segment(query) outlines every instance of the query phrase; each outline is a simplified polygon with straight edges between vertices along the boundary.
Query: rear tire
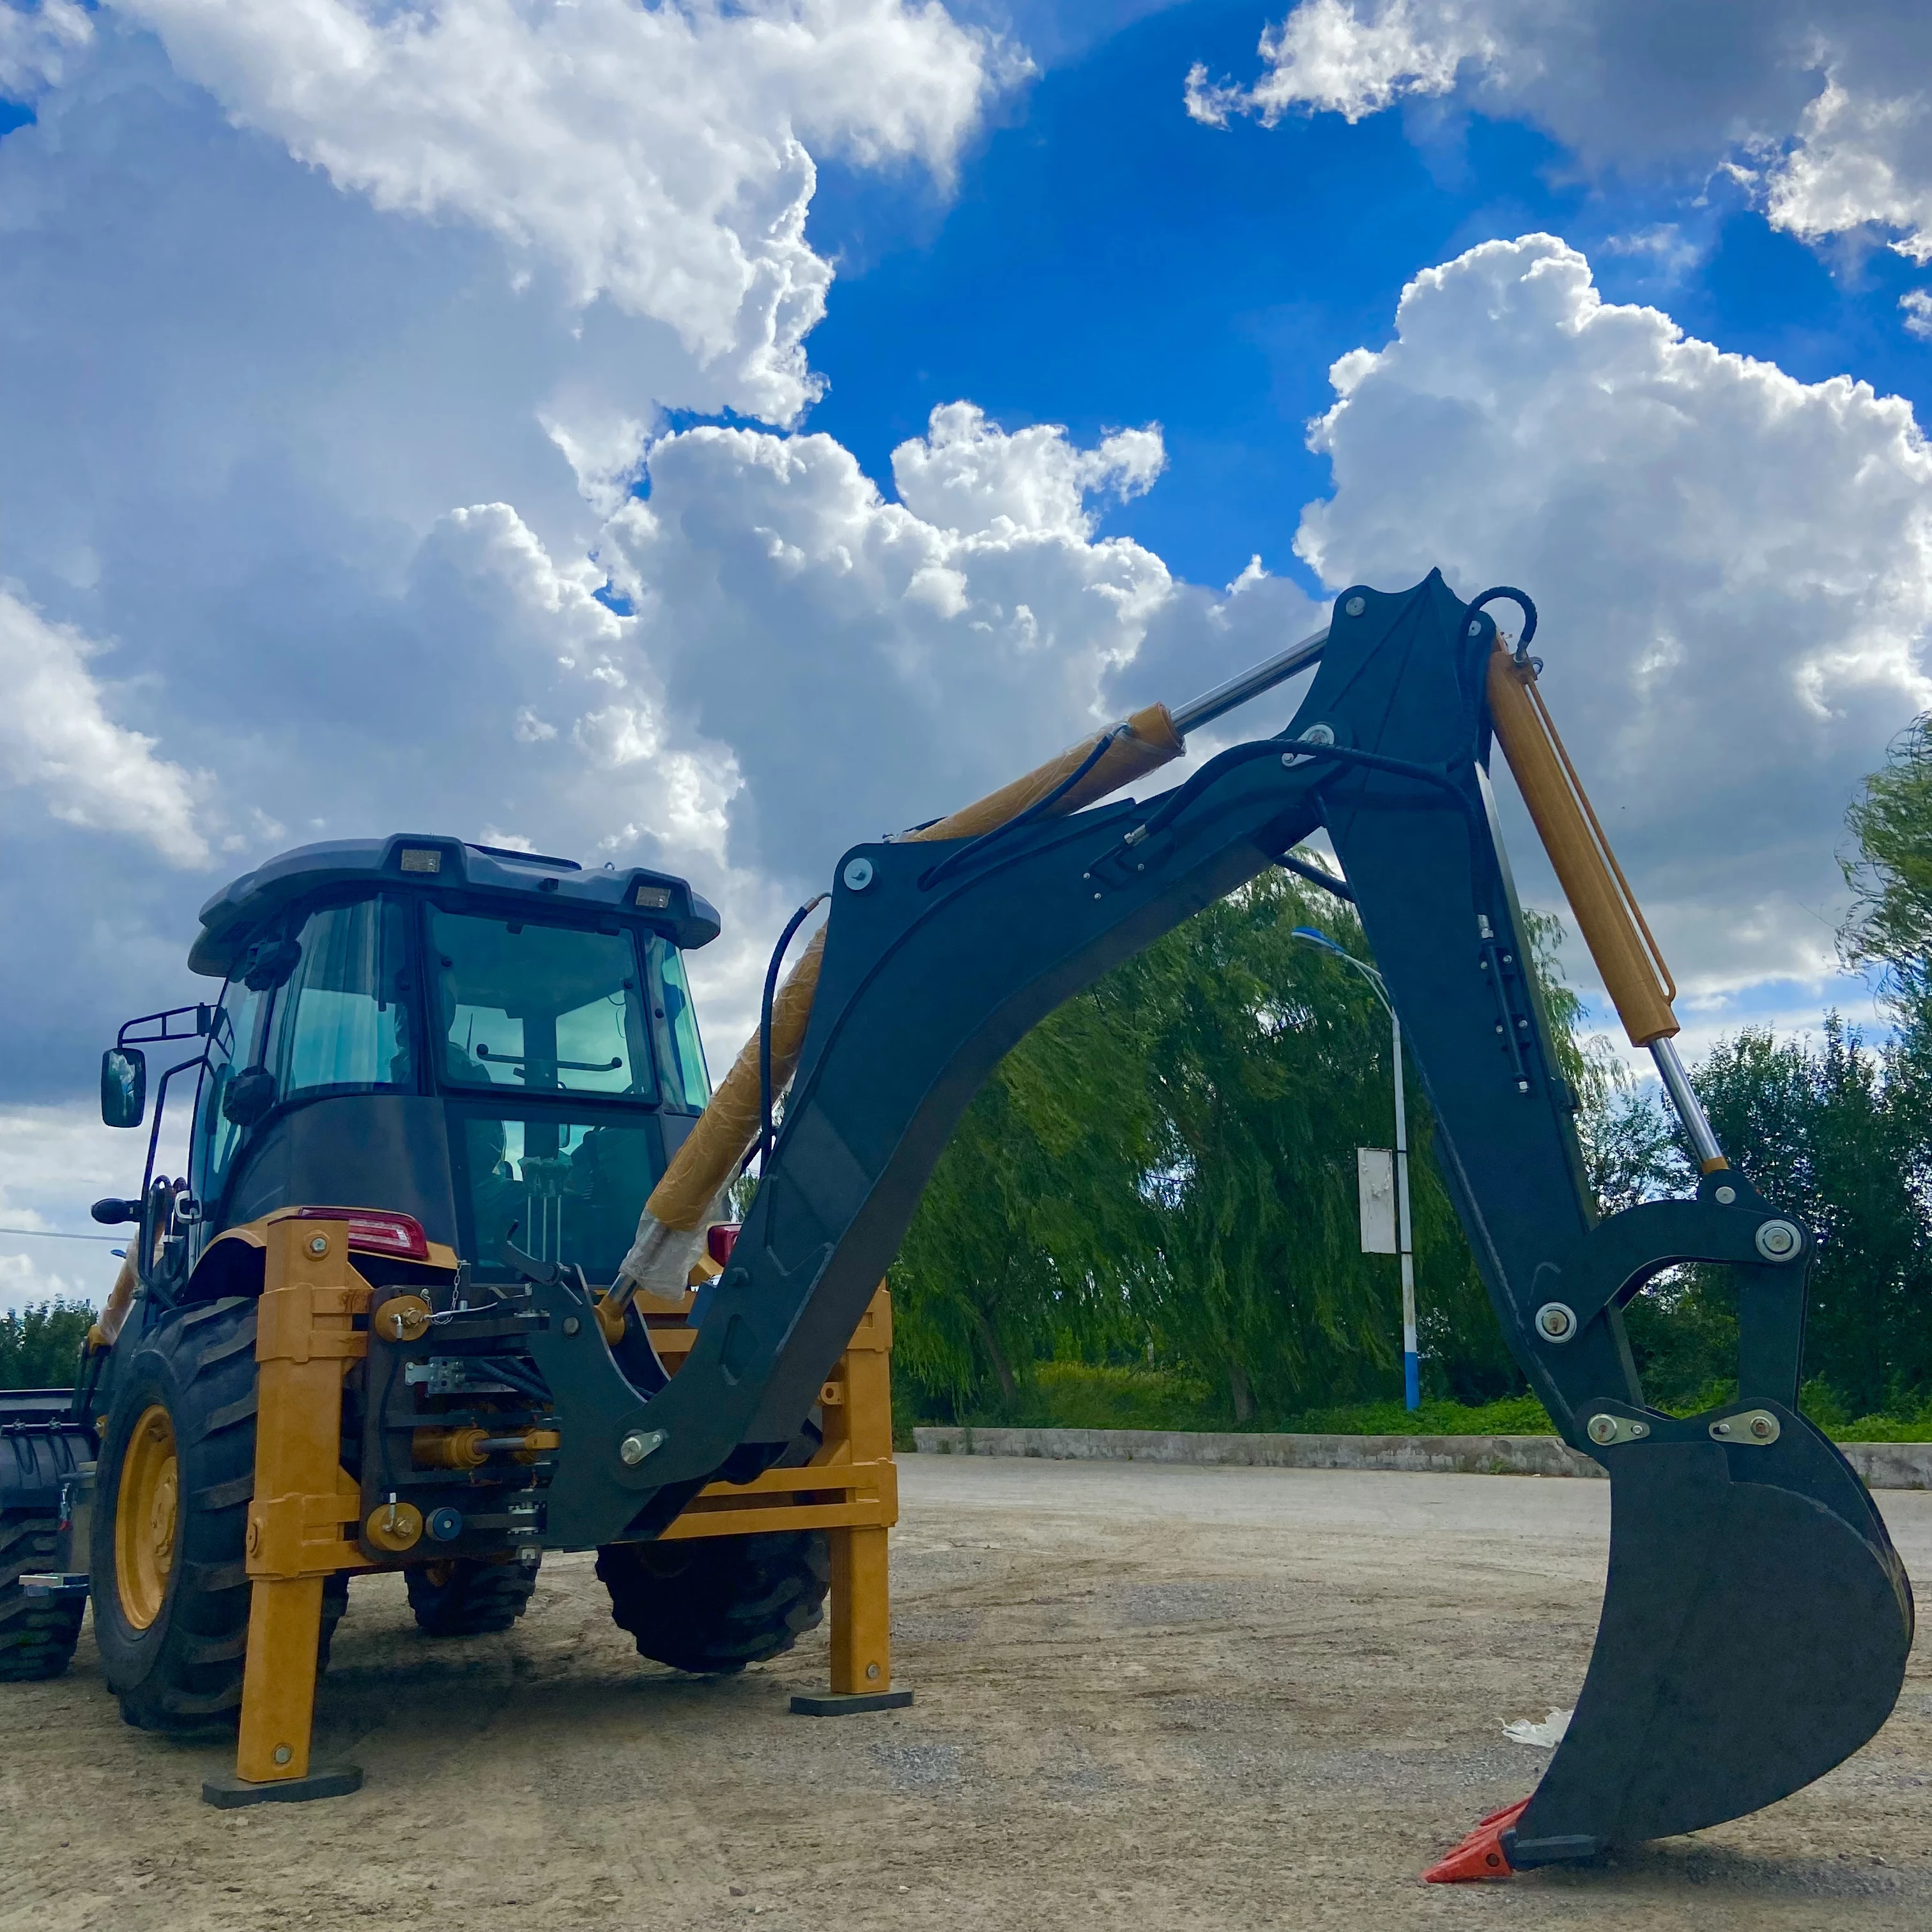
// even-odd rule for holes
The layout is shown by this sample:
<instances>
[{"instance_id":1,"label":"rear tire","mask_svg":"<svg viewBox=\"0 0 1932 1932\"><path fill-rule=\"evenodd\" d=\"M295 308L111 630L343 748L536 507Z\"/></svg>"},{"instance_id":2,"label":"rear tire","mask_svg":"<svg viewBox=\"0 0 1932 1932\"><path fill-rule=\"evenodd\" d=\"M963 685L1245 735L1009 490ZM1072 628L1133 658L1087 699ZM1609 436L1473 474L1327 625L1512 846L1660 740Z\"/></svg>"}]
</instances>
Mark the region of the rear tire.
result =
<instances>
[{"instance_id":1,"label":"rear tire","mask_svg":"<svg viewBox=\"0 0 1932 1932\"><path fill-rule=\"evenodd\" d=\"M823 1532L794 1532L697 1540L605 1546L598 1551L597 1573L610 1593L613 1622L632 1635L640 1654L695 1674L728 1673L782 1654L821 1621L830 1577L830 1545Z\"/></svg>"},{"instance_id":2,"label":"rear tire","mask_svg":"<svg viewBox=\"0 0 1932 1932\"><path fill-rule=\"evenodd\" d=\"M490 1564L462 1558L407 1568L405 1574L409 1600L419 1629L433 1637L456 1637L499 1633L510 1628L524 1612L535 1589L536 1570L512 1563Z\"/></svg>"},{"instance_id":3,"label":"rear tire","mask_svg":"<svg viewBox=\"0 0 1932 1932\"><path fill-rule=\"evenodd\" d=\"M45 1573L54 1567L58 1544L58 1514L31 1508L0 1507L0 1682L43 1681L58 1676L66 1670L76 1647L86 1605L85 1596L52 1598L27 1596L19 1586L22 1574ZM12 1460L16 1444L0 1441L0 1456ZM44 1444L25 1438L26 1453L38 1456ZM5 1502L5 1491L0 1489L0 1506Z\"/></svg>"},{"instance_id":4,"label":"rear tire","mask_svg":"<svg viewBox=\"0 0 1932 1932\"><path fill-rule=\"evenodd\" d=\"M140 1728L176 1732L233 1723L241 1701L250 1597L245 1565L245 1532L253 1486L256 1399L256 1302L244 1297L192 1306L173 1316L140 1343L116 1382L98 1465L91 1554L95 1630L104 1674L127 1722ZM346 1574L325 1582L318 1670L326 1663L334 1625L346 1605ZM131 1483L124 1520L122 1490Z\"/></svg>"}]
</instances>

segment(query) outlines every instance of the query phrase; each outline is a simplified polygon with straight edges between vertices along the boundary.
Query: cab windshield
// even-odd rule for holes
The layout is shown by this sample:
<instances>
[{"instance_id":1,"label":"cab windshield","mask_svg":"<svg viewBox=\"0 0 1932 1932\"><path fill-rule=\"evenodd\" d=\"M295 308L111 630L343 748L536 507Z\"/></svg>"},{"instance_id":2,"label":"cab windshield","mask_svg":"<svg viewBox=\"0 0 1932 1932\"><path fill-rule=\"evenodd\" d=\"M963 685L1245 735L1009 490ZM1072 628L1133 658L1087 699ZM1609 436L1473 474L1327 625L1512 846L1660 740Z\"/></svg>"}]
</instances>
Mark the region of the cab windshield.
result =
<instances>
[{"instance_id":1,"label":"cab windshield","mask_svg":"<svg viewBox=\"0 0 1932 1932\"><path fill-rule=\"evenodd\" d=\"M433 910L429 914L430 960L436 989L436 1029L445 1084L530 1094L580 1094L651 1100L656 1098L649 1045L649 1015L637 947L631 936Z\"/></svg>"}]
</instances>

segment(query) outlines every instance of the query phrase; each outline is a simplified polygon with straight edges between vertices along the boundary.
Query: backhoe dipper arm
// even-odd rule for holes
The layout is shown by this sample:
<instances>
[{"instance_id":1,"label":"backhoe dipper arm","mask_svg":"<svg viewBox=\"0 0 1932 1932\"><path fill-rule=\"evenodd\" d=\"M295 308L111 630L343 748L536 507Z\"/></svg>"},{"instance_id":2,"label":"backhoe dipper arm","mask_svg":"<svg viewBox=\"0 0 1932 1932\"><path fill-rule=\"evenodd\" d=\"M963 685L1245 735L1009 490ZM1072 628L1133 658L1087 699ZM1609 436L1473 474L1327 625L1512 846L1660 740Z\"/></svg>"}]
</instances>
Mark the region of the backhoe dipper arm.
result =
<instances>
[{"instance_id":1,"label":"backhoe dipper arm","mask_svg":"<svg viewBox=\"0 0 1932 1932\"><path fill-rule=\"evenodd\" d=\"M1226 750L1165 796L1019 824L990 839L856 847L840 862L814 1007L777 1144L727 1269L708 1293L700 1336L679 1375L648 1397L624 1382L593 1324L551 1319L537 1353L566 1412L607 1418L566 1442L550 1496L549 1540L574 1546L655 1532L707 1478L748 1479L790 1442L904 1234L928 1174L972 1096L998 1059L1054 1006L1326 826L1438 1118L1437 1152L1510 1348L1567 1439L1610 1468L1616 1522L1604 1624L1575 1721L1508 1845L1516 1864L1588 1855L1606 1842L1693 1828L1756 1808L1816 1777L1871 1734L1894 1701L1910 1640L1910 1594L1876 1511L1843 1457L1795 1412L1808 1237L1726 1169L1708 1172L1696 1197L1597 1221L1495 826L1486 773L1494 622L1431 577L1408 592L1344 592L1312 686L1282 736ZM1732 1262L1742 1282L1744 1378L1737 1406L1684 1423L1645 1408L1618 1310L1658 1270L1682 1259Z\"/></svg>"}]
</instances>

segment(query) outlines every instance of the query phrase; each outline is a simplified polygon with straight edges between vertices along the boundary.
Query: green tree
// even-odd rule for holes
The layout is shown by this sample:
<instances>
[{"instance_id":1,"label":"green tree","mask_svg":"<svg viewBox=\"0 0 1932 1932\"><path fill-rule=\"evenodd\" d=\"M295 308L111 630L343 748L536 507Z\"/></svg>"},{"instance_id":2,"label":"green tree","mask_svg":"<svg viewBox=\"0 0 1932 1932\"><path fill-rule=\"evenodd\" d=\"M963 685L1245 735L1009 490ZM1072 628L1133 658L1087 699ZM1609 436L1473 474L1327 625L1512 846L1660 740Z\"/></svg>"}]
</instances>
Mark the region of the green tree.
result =
<instances>
[{"instance_id":1,"label":"green tree","mask_svg":"<svg viewBox=\"0 0 1932 1932\"><path fill-rule=\"evenodd\" d=\"M72 1384L80 1348L96 1312L86 1304L56 1298L14 1312L0 1312L0 1389L68 1387Z\"/></svg>"},{"instance_id":2,"label":"green tree","mask_svg":"<svg viewBox=\"0 0 1932 1932\"><path fill-rule=\"evenodd\" d=\"M922 1413L956 1414L1022 1405L1032 1364L1051 1357L1100 1363L1156 1362L1220 1390L1222 1413L1240 1421L1323 1403L1393 1394L1399 1387L1399 1280L1393 1261L1359 1252L1354 1149L1388 1142L1392 1129L1389 1030L1381 1005L1357 974L1291 936L1296 925L1315 924L1361 957L1362 933L1348 908L1276 872L1210 907L1058 1010L1011 1052L976 1100L936 1171L894 1270L902 1384ZM1474 1397L1520 1386L1429 1152L1433 1127L1418 1082L1410 1082L1414 1219L1432 1378Z\"/></svg>"},{"instance_id":3,"label":"green tree","mask_svg":"<svg viewBox=\"0 0 1932 1932\"><path fill-rule=\"evenodd\" d=\"M1932 712L1919 716L1890 746L1884 767L1870 776L1846 814L1849 827L1858 843L1856 856L1840 861L1855 898L1852 912L1840 934L1841 951L1848 964L1878 966L1909 1019L1922 1027L1932 983L1927 963L1932 956Z\"/></svg>"}]
</instances>

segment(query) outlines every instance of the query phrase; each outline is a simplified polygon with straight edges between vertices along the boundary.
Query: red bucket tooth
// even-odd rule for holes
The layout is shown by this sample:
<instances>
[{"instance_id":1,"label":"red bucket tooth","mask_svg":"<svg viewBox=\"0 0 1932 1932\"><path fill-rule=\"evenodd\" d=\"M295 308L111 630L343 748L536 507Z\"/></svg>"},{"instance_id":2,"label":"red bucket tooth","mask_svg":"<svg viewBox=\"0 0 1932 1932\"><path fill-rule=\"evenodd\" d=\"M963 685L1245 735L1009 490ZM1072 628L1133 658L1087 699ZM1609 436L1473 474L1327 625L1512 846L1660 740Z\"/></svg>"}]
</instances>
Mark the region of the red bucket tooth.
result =
<instances>
[{"instance_id":1,"label":"red bucket tooth","mask_svg":"<svg viewBox=\"0 0 1932 1932\"><path fill-rule=\"evenodd\" d=\"M1513 1870L1500 1844L1501 1834L1514 1825L1531 1802L1528 1797L1484 1818L1460 1843L1422 1875L1425 1882L1433 1883L1461 1882L1510 1876Z\"/></svg>"}]
</instances>

